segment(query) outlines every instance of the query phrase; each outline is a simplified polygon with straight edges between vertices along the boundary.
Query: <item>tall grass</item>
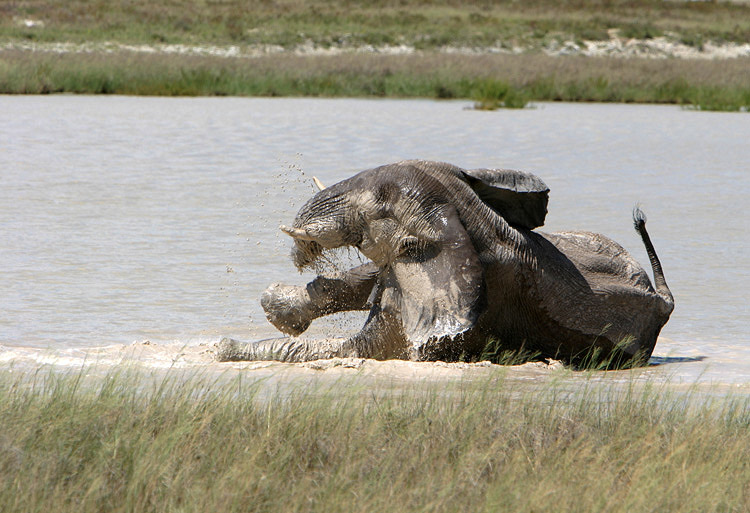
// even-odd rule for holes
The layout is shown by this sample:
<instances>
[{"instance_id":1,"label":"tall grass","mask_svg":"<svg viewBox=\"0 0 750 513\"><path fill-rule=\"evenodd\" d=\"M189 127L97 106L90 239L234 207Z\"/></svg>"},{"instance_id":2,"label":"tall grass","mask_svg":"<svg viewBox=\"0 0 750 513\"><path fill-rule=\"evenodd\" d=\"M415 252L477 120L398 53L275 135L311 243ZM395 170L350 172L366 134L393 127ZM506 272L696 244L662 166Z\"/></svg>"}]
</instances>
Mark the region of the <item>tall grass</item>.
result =
<instances>
[{"instance_id":1,"label":"tall grass","mask_svg":"<svg viewBox=\"0 0 750 513\"><path fill-rule=\"evenodd\" d=\"M310 96L463 98L520 106L529 101L574 101L671 103L715 110L747 110L750 106L750 58L709 61L587 58L581 57L550 57L543 55L455 55L435 53L396 56L380 55L298 56L288 54L256 58L232 58L122 53L108 55L74 54L57 55L22 51L0 51L0 94L38 94L62 92L92 94L279 96Z\"/></svg>"},{"instance_id":2,"label":"tall grass","mask_svg":"<svg viewBox=\"0 0 750 513\"><path fill-rule=\"evenodd\" d=\"M115 372L96 383L83 383L80 375L0 376L0 511L115 511L554 511L747 511L750 506L750 417L747 400L712 400L705 396L669 392L671 388L632 383L615 386L587 380L586 374L536 387L503 378L503 372L475 382L410 386L407 391L348 378L331 387L299 387L261 397L262 387L246 382L247 376L223 382L173 375L151 382L134 373Z\"/></svg>"}]
</instances>

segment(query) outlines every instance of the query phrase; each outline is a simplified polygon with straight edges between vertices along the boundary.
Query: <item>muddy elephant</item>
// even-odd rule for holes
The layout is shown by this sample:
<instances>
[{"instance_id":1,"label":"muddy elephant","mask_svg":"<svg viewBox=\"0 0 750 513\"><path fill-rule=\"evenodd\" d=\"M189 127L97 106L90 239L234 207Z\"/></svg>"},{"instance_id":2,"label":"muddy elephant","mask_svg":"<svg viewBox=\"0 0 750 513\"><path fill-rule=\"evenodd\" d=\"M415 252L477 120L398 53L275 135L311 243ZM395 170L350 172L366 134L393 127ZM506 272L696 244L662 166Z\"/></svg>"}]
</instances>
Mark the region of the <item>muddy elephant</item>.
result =
<instances>
[{"instance_id":1,"label":"muddy elephant","mask_svg":"<svg viewBox=\"0 0 750 513\"><path fill-rule=\"evenodd\" d=\"M271 285L260 300L270 322L289 337L246 343L230 339L221 340L217 352L218 360L258 360L300 361L339 356L453 361L486 358L508 350L566 361L573 365L601 364L611 367L645 364L653 350L659 333L672 312L674 303L659 261L645 227L645 217L638 208L634 212L635 227L644 242L654 274L653 286L645 270L617 243L604 236L587 232L543 233L535 229L543 225L547 210L549 188L536 176L512 170L465 170L449 164L425 161L406 161L366 170L317 193L301 208L291 227L280 228L294 239L292 258L298 270L316 265L328 251L345 246L356 247L370 262L345 272L319 276L306 286ZM347 339L308 340L298 337L316 317L347 310L370 310L362 331Z\"/></svg>"}]
</instances>

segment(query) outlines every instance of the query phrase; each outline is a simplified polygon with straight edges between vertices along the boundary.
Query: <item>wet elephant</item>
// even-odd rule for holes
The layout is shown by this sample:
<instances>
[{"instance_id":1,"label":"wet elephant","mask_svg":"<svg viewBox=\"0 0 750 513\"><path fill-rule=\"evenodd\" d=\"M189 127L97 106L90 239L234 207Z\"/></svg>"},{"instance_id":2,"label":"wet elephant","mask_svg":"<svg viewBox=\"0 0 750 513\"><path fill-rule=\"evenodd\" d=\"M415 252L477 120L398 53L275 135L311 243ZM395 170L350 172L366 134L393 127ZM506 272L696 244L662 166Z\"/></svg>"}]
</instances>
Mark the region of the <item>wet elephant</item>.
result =
<instances>
[{"instance_id":1,"label":"wet elephant","mask_svg":"<svg viewBox=\"0 0 750 513\"><path fill-rule=\"evenodd\" d=\"M601 362L610 367L643 364L652 353L659 333L672 312L674 303L640 209L634 212L635 227L644 242L654 274L653 286L645 270L617 243L604 236L587 232L540 233L547 211L548 187L535 175L509 170L465 170L443 162L406 161L366 170L317 193L301 208L291 227L281 226L293 239L292 259L299 269L315 265L328 250L348 246L357 248L371 262L346 272L319 276L306 286L272 285L260 299L270 322L290 337L246 343L224 338L217 351L218 360L264 360L299 361L339 356L351 356L384 359L441 360L476 359L504 349L564 360L575 365ZM369 310L369 316L361 332L347 339L310 340L297 337L318 317L346 310Z\"/></svg>"}]
</instances>

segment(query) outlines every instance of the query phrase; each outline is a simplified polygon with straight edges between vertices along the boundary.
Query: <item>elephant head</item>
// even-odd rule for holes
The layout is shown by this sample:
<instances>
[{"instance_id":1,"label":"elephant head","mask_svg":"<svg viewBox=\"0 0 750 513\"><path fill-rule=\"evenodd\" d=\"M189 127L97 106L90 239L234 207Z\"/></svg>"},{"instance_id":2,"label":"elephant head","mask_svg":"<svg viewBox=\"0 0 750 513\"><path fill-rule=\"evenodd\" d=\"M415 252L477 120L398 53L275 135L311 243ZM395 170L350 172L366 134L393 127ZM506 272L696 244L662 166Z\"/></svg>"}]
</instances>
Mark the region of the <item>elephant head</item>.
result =
<instances>
[{"instance_id":1,"label":"elephant head","mask_svg":"<svg viewBox=\"0 0 750 513\"><path fill-rule=\"evenodd\" d=\"M299 269L316 264L326 251L344 246L355 247L379 268L377 281L370 295L371 319L376 315L385 315L397 320L401 332L412 349L423 347L430 341L459 335L475 325L486 301L483 257L495 250L499 235L517 230L529 230L542 225L547 211L548 189L538 177L516 171L483 169L467 171L448 164L422 161L406 161L364 171L319 192L300 209L292 227L280 227L295 240L291 258Z\"/></svg>"}]
</instances>

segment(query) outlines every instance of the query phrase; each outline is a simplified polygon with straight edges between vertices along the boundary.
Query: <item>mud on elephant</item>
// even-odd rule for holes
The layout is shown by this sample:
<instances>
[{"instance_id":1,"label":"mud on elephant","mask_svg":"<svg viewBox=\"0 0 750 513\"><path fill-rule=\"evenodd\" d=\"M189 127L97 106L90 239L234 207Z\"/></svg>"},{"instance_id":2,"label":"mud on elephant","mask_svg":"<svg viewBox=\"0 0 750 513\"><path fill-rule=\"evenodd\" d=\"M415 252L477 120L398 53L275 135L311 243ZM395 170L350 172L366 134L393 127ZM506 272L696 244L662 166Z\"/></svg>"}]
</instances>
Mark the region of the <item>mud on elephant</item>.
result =
<instances>
[{"instance_id":1,"label":"mud on elephant","mask_svg":"<svg viewBox=\"0 0 750 513\"><path fill-rule=\"evenodd\" d=\"M315 265L327 251L349 245L356 248L371 261L346 272L319 276L306 286L272 285L260 299L268 318L279 330L293 336L248 343L225 339L218 345L217 359L299 361L340 356L386 359L439 360L476 359L486 355L488 343L496 344L493 351L514 350L562 360L577 366L600 361L612 367L643 364L651 355L659 333L673 310L673 299L645 227L645 218L639 209L634 212L635 226L645 245L655 277L653 286L645 270L617 243L601 235L587 232L544 233L534 230L544 224L549 190L539 178L522 172L506 170L465 170L442 162L406 161L367 170L317 193L301 208L291 227L280 227L293 238L292 260L299 269ZM316 317L347 310L369 310L369 316L361 332L347 339L306 340L298 337Z\"/></svg>"}]
</instances>

